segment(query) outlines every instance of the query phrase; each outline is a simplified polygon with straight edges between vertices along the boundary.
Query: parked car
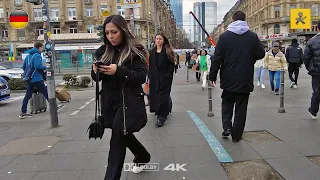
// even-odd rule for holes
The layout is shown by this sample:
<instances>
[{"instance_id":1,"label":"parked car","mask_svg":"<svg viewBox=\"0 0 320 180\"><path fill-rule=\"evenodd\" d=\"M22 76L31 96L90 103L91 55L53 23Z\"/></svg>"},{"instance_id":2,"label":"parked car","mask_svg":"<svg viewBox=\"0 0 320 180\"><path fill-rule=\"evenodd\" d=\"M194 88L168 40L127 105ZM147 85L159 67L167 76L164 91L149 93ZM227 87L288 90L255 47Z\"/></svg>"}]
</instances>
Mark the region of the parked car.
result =
<instances>
[{"instance_id":1,"label":"parked car","mask_svg":"<svg viewBox=\"0 0 320 180\"><path fill-rule=\"evenodd\" d=\"M2 61L1 60L0 65L13 69L22 69L23 63L23 61L21 60L16 60L14 61Z\"/></svg>"},{"instance_id":2,"label":"parked car","mask_svg":"<svg viewBox=\"0 0 320 180\"><path fill-rule=\"evenodd\" d=\"M10 90L7 82L4 78L0 77L0 101L3 101L10 98Z\"/></svg>"},{"instance_id":3,"label":"parked car","mask_svg":"<svg viewBox=\"0 0 320 180\"><path fill-rule=\"evenodd\" d=\"M23 70L21 69L16 69L12 68L2 65L0 65L0 77L4 78L7 82L8 81L11 79L22 78Z\"/></svg>"}]
</instances>

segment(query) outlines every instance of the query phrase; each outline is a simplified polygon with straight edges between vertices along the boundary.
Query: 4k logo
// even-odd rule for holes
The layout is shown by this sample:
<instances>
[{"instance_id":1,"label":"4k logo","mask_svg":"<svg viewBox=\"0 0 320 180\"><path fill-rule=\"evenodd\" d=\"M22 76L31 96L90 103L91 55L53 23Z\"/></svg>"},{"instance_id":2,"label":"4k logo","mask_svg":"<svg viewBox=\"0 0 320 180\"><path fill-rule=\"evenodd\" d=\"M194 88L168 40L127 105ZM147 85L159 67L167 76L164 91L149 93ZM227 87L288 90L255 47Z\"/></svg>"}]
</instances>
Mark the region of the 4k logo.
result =
<instances>
[{"instance_id":1,"label":"4k logo","mask_svg":"<svg viewBox=\"0 0 320 180\"><path fill-rule=\"evenodd\" d=\"M128 163L124 163L123 171L133 171L133 167L137 165L138 166L143 166L143 171L159 171L159 163L154 163L140 164ZM188 171L185 168L185 166L188 164L176 164L172 163L165 167L164 168L163 170L166 171Z\"/></svg>"}]
</instances>

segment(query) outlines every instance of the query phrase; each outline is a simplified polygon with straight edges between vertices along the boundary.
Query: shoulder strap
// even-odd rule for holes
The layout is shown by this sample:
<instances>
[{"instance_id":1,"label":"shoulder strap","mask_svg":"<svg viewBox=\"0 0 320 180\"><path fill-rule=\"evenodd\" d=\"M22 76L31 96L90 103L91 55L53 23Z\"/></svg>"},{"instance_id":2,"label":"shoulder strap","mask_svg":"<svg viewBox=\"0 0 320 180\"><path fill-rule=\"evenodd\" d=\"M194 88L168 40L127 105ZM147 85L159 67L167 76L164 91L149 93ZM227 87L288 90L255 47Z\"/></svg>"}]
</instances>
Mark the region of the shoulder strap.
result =
<instances>
[{"instance_id":1,"label":"shoulder strap","mask_svg":"<svg viewBox=\"0 0 320 180\"><path fill-rule=\"evenodd\" d=\"M100 102L99 91L99 80L100 82L99 78L100 72L101 71L97 70L96 75L96 100L95 115L95 121L99 120L98 119L98 116L101 116Z\"/></svg>"}]
</instances>

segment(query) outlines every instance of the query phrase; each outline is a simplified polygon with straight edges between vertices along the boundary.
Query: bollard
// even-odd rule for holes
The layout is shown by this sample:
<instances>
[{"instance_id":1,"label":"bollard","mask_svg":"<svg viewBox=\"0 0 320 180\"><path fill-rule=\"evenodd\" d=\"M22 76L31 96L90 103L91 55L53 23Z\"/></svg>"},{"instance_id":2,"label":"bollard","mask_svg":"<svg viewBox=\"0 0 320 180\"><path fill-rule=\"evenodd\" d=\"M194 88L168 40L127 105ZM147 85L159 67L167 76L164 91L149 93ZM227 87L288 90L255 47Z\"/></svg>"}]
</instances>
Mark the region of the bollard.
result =
<instances>
[{"instance_id":1,"label":"bollard","mask_svg":"<svg viewBox=\"0 0 320 180\"><path fill-rule=\"evenodd\" d=\"M208 117L213 117L214 115L213 110L212 112L213 107L212 102L212 87L210 83L209 76L210 75L207 75L208 87L208 98L209 106Z\"/></svg>"},{"instance_id":2,"label":"bollard","mask_svg":"<svg viewBox=\"0 0 320 180\"><path fill-rule=\"evenodd\" d=\"M187 65L187 82L189 82L189 67Z\"/></svg>"},{"instance_id":3,"label":"bollard","mask_svg":"<svg viewBox=\"0 0 320 180\"><path fill-rule=\"evenodd\" d=\"M284 76L285 70L283 69L281 69L280 80L280 107L278 111L278 113L285 113L284 102Z\"/></svg>"}]
</instances>

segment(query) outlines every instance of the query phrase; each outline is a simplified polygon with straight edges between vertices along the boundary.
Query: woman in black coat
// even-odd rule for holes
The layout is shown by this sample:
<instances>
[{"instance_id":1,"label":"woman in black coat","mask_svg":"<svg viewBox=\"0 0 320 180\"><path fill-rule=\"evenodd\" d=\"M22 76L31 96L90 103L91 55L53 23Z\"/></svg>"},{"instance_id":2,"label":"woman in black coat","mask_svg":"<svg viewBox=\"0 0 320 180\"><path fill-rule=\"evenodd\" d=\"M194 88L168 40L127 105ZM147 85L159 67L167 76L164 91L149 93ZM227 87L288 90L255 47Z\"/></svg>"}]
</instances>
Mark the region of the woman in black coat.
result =
<instances>
[{"instance_id":1,"label":"woman in black coat","mask_svg":"<svg viewBox=\"0 0 320 180\"><path fill-rule=\"evenodd\" d=\"M146 69L145 52L142 45L136 44L133 39L122 16L116 15L112 15L105 19L103 26L105 33L103 34L104 40L104 44L96 52L96 58L104 64L102 65L94 64L91 74L93 79L96 79L97 70L101 71L100 78L102 81L102 90L100 91L101 99L101 109L105 128L112 128L112 133L109 154L107 171L105 176L105 180L119 180L121 175L122 170L126 153L127 146L135 156L134 163L148 163L150 160L150 155L144 147L136 138L132 133L140 131L147 123L147 116L145 107L144 96L142 85L145 81L147 73ZM132 170L135 174L142 171L144 167L134 166Z\"/></svg>"},{"instance_id":2,"label":"woman in black coat","mask_svg":"<svg viewBox=\"0 0 320 180\"><path fill-rule=\"evenodd\" d=\"M175 60L175 55L173 50L172 50L168 40L164 33L159 33L156 37L155 41L156 45L150 52L149 64L150 68L149 75L150 84L149 87L149 94L150 112L155 112L156 115L158 115L156 125L158 127L162 127L166 120L168 115L172 109L172 101L170 96L174 70Z\"/></svg>"}]
</instances>

